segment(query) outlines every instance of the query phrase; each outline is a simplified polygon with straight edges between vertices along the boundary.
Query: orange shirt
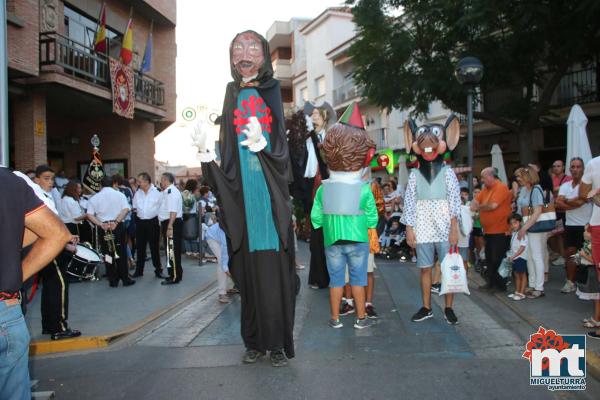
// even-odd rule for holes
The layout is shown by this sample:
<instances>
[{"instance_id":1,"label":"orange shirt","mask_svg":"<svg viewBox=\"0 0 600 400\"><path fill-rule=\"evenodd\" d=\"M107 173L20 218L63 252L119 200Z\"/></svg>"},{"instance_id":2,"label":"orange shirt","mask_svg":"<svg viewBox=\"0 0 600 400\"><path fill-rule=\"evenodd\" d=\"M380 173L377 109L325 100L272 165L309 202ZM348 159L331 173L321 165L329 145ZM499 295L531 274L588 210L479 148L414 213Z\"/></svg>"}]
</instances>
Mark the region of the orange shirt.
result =
<instances>
[{"instance_id":1,"label":"orange shirt","mask_svg":"<svg viewBox=\"0 0 600 400\"><path fill-rule=\"evenodd\" d=\"M490 211L486 211L480 210L480 221L484 234L500 234L510 232L509 224L507 220L511 213L511 205L512 195L507 186L499 181L496 182L492 188L484 187L476 198L476 201L480 204L497 203L498 207L494 210Z\"/></svg>"}]
</instances>

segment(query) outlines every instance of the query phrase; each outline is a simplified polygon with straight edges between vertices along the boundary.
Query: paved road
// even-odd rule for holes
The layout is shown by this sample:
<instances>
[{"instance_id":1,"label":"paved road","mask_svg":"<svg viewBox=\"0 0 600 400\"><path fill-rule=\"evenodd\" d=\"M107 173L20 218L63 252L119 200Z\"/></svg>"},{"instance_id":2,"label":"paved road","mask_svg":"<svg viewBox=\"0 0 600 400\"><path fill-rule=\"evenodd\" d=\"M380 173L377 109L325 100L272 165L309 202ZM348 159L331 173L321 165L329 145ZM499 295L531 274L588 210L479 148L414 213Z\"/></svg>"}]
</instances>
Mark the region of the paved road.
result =
<instances>
[{"instance_id":1,"label":"paved road","mask_svg":"<svg viewBox=\"0 0 600 400\"><path fill-rule=\"evenodd\" d=\"M298 299L295 333L297 356L287 368L273 369L266 359L255 365L241 365L240 358L244 350L239 335L239 299L226 306L217 303L215 288L211 287L175 312L106 350L78 354L38 357L31 361L33 378L40 380L39 390L55 390L58 399L343 399L388 399L403 398L494 399L599 398L600 384L588 375L588 390L578 393L550 392L544 388L529 386L529 365L521 356L524 344L533 330L531 326L496 298L473 291L472 296L458 296L455 307L461 324L450 327L443 319L438 298L434 308L435 318L418 324L410 322L410 317L420 305L417 270L414 265L379 261L376 276L375 303L380 314L377 324L370 329L359 331L353 330L351 317L344 317L345 327L335 331L326 325L328 314L328 291L303 288ZM301 271L302 280L306 283L307 271ZM301 254L306 260L306 249L304 245Z\"/></svg>"}]
</instances>

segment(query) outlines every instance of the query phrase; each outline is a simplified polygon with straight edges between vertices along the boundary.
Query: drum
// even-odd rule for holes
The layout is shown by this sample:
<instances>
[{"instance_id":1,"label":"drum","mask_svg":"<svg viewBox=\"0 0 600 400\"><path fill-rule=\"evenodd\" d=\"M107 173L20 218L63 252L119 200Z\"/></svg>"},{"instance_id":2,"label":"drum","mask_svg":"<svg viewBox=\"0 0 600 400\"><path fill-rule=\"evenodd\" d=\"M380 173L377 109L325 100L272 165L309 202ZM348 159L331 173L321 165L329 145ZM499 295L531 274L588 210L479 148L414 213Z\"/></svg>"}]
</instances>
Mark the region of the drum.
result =
<instances>
[{"instance_id":1,"label":"drum","mask_svg":"<svg viewBox=\"0 0 600 400\"><path fill-rule=\"evenodd\" d=\"M79 244L78 243L76 252L67 266L66 271L69 275L86 280L94 279L97 266L101 261L100 255L95 251L83 245Z\"/></svg>"}]
</instances>

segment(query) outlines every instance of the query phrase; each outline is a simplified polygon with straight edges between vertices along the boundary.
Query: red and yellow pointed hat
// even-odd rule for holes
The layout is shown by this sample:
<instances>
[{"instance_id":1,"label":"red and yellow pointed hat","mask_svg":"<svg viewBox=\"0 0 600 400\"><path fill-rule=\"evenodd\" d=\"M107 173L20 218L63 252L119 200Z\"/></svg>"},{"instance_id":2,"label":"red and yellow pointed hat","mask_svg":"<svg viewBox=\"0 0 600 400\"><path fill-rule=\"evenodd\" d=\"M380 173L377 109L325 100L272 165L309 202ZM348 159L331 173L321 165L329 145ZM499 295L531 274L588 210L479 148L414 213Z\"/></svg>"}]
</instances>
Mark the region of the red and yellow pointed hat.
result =
<instances>
[{"instance_id":1,"label":"red and yellow pointed hat","mask_svg":"<svg viewBox=\"0 0 600 400\"><path fill-rule=\"evenodd\" d=\"M361 129L365 129L361 114L357 103L353 101L348 107L340 118L338 122L347 125L355 127Z\"/></svg>"}]
</instances>

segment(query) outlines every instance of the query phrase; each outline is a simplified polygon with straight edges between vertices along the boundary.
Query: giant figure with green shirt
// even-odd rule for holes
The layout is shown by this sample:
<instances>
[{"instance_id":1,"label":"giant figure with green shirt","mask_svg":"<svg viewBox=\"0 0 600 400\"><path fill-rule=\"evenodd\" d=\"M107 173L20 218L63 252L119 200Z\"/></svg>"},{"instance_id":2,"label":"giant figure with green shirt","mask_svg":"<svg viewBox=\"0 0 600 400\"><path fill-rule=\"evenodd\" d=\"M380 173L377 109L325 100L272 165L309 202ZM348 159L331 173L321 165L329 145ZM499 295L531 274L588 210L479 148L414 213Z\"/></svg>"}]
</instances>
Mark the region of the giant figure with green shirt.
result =
<instances>
[{"instance_id":1,"label":"giant figure with green shirt","mask_svg":"<svg viewBox=\"0 0 600 400\"><path fill-rule=\"evenodd\" d=\"M341 328L343 325L339 319L339 308L345 283L345 273L347 265L358 319L354 322L354 328L363 329L370 326L370 320L366 318L365 307L365 287L367 283L367 273L369 250L368 228L376 228L378 220L376 204L368 183L361 179L365 168L367 168L375 151L375 144L366 133L357 104L353 103L348 108L337 123L328 129L323 148L330 171L330 179L324 180L316 192L311 217L314 229L323 228L325 251L328 272L330 277L330 295L331 317L329 324L332 328Z\"/></svg>"}]
</instances>

